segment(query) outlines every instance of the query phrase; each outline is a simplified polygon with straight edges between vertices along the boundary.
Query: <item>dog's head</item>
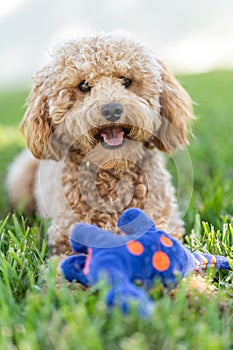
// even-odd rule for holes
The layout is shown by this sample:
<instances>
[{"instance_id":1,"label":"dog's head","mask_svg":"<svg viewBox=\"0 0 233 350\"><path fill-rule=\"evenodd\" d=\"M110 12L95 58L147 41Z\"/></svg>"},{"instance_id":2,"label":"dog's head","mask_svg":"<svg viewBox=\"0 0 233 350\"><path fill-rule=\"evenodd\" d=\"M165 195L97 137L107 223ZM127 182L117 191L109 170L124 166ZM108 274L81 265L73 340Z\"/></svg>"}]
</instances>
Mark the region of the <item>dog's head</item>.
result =
<instances>
[{"instance_id":1,"label":"dog's head","mask_svg":"<svg viewBox=\"0 0 233 350\"><path fill-rule=\"evenodd\" d=\"M148 148L155 147L169 153L187 143L187 132L189 121L193 118L191 101L189 96L165 65L140 43L121 34L114 33L96 35L80 38L66 43L54 53L50 63L34 76L34 85L28 100L28 108L21 125L25 132L28 146L36 158L44 157L59 160L68 150L83 152L84 156L89 150L98 149L98 156L106 159L106 153L115 154L115 158L124 157L133 149L139 151L141 146Z\"/></svg>"}]
</instances>

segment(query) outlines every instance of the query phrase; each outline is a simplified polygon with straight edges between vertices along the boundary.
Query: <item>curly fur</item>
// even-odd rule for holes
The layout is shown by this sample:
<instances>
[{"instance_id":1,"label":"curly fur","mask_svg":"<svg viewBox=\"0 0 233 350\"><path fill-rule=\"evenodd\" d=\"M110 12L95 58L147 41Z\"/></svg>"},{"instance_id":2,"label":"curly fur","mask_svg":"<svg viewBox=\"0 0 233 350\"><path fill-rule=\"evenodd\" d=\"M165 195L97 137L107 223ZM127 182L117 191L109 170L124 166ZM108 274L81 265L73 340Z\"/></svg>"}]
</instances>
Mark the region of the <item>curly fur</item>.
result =
<instances>
[{"instance_id":1,"label":"curly fur","mask_svg":"<svg viewBox=\"0 0 233 350\"><path fill-rule=\"evenodd\" d=\"M32 209L34 201L39 212L43 217L50 217L52 221L49 231L49 242L55 253L62 253L70 249L67 238L74 223L78 221L85 221L106 228L114 228L121 212L127 207L137 207L146 211L154 220L157 226L181 239L184 231L177 206L170 175L165 168L161 151L170 153L187 143L187 134L193 115L191 99L166 66L150 51L132 38L120 33L111 33L88 36L69 41L55 51L49 64L36 74L32 90L27 101L28 107L20 127L26 138L28 147L35 158L26 153L15 161L8 175L8 185L13 204L17 206L24 200L25 192L33 198L27 198L26 209ZM125 144L121 148L109 150L101 146L101 129L117 126L123 129L125 134ZM101 113L102 105L114 102L121 103L125 111L117 123L108 123ZM17 167L29 171L24 167L28 162L32 164L32 172L29 180L17 176ZM91 90L86 93L81 92L78 87L83 80L91 86ZM131 78L132 84L126 88L122 83L122 77ZM34 191L30 190L34 182Z\"/></svg>"}]
</instances>

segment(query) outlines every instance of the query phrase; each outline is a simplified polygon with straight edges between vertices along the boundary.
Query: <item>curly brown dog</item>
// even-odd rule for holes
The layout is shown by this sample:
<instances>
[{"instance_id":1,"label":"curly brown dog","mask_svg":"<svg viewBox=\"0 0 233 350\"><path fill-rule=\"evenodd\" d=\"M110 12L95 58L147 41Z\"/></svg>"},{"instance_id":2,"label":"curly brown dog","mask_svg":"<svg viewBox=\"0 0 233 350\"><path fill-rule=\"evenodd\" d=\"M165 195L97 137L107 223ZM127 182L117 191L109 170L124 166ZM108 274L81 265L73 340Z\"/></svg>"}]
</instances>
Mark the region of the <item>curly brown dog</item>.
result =
<instances>
[{"instance_id":1,"label":"curly brown dog","mask_svg":"<svg viewBox=\"0 0 233 350\"><path fill-rule=\"evenodd\" d=\"M184 232L170 175L165 168L162 152L170 153L187 143L187 133L190 122L194 117L190 97L163 63L150 51L132 38L120 33L111 33L82 37L68 42L55 51L49 64L36 74L33 87L27 102L28 108L22 122L21 127L26 137L29 150L22 152L11 166L7 181L12 203L16 206L24 206L25 211L37 210L42 217L50 217L49 242L53 249L53 253L60 254L69 250L68 236L73 223L84 221L114 230L118 218L124 209L131 207L142 208L156 223L157 227L163 229L180 240Z\"/></svg>"}]
</instances>

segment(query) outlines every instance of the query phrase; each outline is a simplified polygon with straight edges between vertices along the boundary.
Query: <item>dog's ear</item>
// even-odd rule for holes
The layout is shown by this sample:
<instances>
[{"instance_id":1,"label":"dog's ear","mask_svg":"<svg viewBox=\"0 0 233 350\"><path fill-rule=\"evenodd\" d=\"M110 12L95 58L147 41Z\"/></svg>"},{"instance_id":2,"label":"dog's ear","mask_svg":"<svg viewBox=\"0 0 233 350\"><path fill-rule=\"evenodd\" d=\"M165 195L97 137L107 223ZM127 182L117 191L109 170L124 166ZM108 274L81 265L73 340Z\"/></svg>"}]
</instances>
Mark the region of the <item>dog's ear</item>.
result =
<instances>
[{"instance_id":1,"label":"dog's ear","mask_svg":"<svg viewBox=\"0 0 233 350\"><path fill-rule=\"evenodd\" d=\"M187 137L187 133L189 129L190 123L194 118L192 102L190 97L186 90L182 87L173 74L160 60L159 62L161 69L161 85L160 106L161 126L157 133L153 139L154 145L161 150L170 153L175 150L188 143Z\"/></svg>"},{"instance_id":2,"label":"dog's ear","mask_svg":"<svg viewBox=\"0 0 233 350\"><path fill-rule=\"evenodd\" d=\"M61 157L61 153L59 145L57 140L54 134L54 131L49 113L46 91L48 79L49 71L48 67L45 67L35 75L34 80L34 84L27 100L27 105L28 107L21 123L20 128L26 139L28 147L34 156L39 159L43 158L50 159L59 160Z\"/></svg>"}]
</instances>

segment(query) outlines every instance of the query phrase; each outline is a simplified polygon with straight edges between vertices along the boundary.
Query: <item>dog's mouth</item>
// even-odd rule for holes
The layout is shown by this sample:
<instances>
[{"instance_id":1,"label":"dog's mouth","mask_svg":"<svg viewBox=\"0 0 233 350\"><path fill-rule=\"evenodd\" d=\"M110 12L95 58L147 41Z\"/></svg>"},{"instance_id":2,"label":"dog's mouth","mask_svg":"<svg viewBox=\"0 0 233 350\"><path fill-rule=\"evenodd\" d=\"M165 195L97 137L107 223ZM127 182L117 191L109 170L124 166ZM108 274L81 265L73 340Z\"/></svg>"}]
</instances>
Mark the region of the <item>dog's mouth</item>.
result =
<instances>
[{"instance_id":1,"label":"dog's mouth","mask_svg":"<svg viewBox=\"0 0 233 350\"><path fill-rule=\"evenodd\" d=\"M114 149L122 147L124 144L126 139L130 132L130 130L131 129L120 126L114 126L116 125L109 127L104 127L103 129L99 130L97 134L95 135L95 139L101 142L101 145L105 148L110 149Z\"/></svg>"},{"instance_id":2,"label":"dog's mouth","mask_svg":"<svg viewBox=\"0 0 233 350\"><path fill-rule=\"evenodd\" d=\"M101 136L103 140L102 145L104 147L109 149L110 148L117 148L121 147L124 143L124 138L125 132L123 128L119 126L115 127L112 127L103 129L101 132Z\"/></svg>"}]
</instances>

